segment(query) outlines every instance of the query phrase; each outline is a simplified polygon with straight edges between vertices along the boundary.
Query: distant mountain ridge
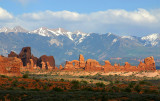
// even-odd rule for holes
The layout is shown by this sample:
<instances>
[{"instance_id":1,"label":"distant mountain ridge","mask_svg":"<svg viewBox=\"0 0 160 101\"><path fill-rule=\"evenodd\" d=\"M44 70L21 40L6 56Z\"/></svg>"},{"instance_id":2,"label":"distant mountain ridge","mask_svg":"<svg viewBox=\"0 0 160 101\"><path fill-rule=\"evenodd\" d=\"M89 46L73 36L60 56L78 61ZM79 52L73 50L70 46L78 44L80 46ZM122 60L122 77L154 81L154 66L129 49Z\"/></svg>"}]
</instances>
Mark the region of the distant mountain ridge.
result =
<instances>
[{"instance_id":1,"label":"distant mountain ridge","mask_svg":"<svg viewBox=\"0 0 160 101\"><path fill-rule=\"evenodd\" d=\"M43 27L37 29L32 31L28 31L23 28L19 26L17 26L12 29L5 27L1 28L0 31L0 54L5 55L9 54L8 52L12 50L18 53L22 47L28 46L32 47L32 53L36 56L40 56L43 54L49 55L53 55L55 58L57 64L59 64L67 60L71 60L76 59L76 58L79 54L83 54L86 58L90 58L95 59L100 61L103 60L113 57L141 57L143 58L149 56L153 56L159 59L160 55L160 34L158 33L151 34L147 36L142 37L132 36L120 36L110 33L103 34L93 33L86 33L79 31L72 32L64 29L63 28L51 29Z\"/></svg>"}]
</instances>

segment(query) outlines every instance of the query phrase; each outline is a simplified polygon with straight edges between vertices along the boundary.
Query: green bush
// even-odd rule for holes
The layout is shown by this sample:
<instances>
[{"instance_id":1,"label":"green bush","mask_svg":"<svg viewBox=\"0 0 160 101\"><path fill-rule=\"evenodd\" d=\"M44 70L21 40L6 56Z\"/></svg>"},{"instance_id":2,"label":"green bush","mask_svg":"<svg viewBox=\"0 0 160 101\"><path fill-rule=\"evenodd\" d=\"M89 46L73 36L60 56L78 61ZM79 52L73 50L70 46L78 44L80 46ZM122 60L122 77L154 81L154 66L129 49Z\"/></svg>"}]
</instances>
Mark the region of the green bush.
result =
<instances>
[{"instance_id":1,"label":"green bush","mask_svg":"<svg viewBox=\"0 0 160 101\"><path fill-rule=\"evenodd\" d=\"M131 92L131 88L127 87L124 89L124 92Z\"/></svg>"},{"instance_id":2,"label":"green bush","mask_svg":"<svg viewBox=\"0 0 160 101\"><path fill-rule=\"evenodd\" d=\"M80 76L79 78L84 78L84 76Z\"/></svg>"},{"instance_id":3,"label":"green bush","mask_svg":"<svg viewBox=\"0 0 160 101\"><path fill-rule=\"evenodd\" d=\"M56 87L52 89L53 91L60 92L65 91L63 89Z\"/></svg>"},{"instance_id":4,"label":"green bush","mask_svg":"<svg viewBox=\"0 0 160 101\"><path fill-rule=\"evenodd\" d=\"M105 87L105 84L102 82L98 83L96 83L96 86L99 87Z\"/></svg>"},{"instance_id":5,"label":"green bush","mask_svg":"<svg viewBox=\"0 0 160 101\"><path fill-rule=\"evenodd\" d=\"M77 85L81 83L77 80L72 80L71 82L72 84L76 84Z\"/></svg>"},{"instance_id":6,"label":"green bush","mask_svg":"<svg viewBox=\"0 0 160 101\"><path fill-rule=\"evenodd\" d=\"M7 78L7 76L5 75L1 75L2 78Z\"/></svg>"},{"instance_id":7,"label":"green bush","mask_svg":"<svg viewBox=\"0 0 160 101\"><path fill-rule=\"evenodd\" d=\"M145 81L139 81L139 84L142 85L153 85L149 82Z\"/></svg>"},{"instance_id":8,"label":"green bush","mask_svg":"<svg viewBox=\"0 0 160 101\"><path fill-rule=\"evenodd\" d=\"M121 82L117 80L116 79L115 83L118 84Z\"/></svg>"},{"instance_id":9,"label":"green bush","mask_svg":"<svg viewBox=\"0 0 160 101\"><path fill-rule=\"evenodd\" d=\"M117 92L119 92L119 88L115 86L112 86L112 91Z\"/></svg>"},{"instance_id":10,"label":"green bush","mask_svg":"<svg viewBox=\"0 0 160 101\"><path fill-rule=\"evenodd\" d=\"M73 84L71 88L74 89L78 89L80 86L80 82L76 80L71 81L71 84Z\"/></svg>"},{"instance_id":11,"label":"green bush","mask_svg":"<svg viewBox=\"0 0 160 101\"><path fill-rule=\"evenodd\" d=\"M64 79L60 79L60 81L64 82Z\"/></svg>"},{"instance_id":12,"label":"green bush","mask_svg":"<svg viewBox=\"0 0 160 101\"><path fill-rule=\"evenodd\" d=\"M84 81L79 82L83 85L87 85L88 83L88 82L83 80Z\"/></svg>"},{"instance_id":13,"label":"green bush","mask_svg":"<svg viewBox=\"0 0 160 101\"><path fill-rule=\"evenodd\" d=\"M132 80L129 84L129 87L132 88L133 88L133 86L137 83L133 81Z\"/></svg>"},{"instance_id":14,"label":"green bush","mask_svg":"<svg viewBox=\"0 0 160 101\"><path fill-rule=\"evenodd\" d=\"M136 85L134 88L134 90L138 92L138 94L141 90L141 89L140 85Z\"/></svg>"},{"instance_id":15,"label":"green bush","mask_svg":"<svg viewBox=\"0 0 160 101\"><path fill-rule=\"evenodd\" d=\"M23 78L28 78L29 75L27 73L23 75Z\"/></svg>"},{"instance_id":16,"label":"green bush","mask_svg":"<svg viewBox=\"0 0 160 101\"><path fill-rule=\"evenodd\" d=\"M90 87L86 87L81 90L88 91L95 91Z\"/></svg>"},{"instance_id":17,"label":"green bush","mask_svg":"<svg viewBox=\"0 0 160 101\"><path fill-rule=\"evenodd\" d=\"M113 81L110 81L110 85L112 86L114 84Z\"/></svg>"}]
</instances>

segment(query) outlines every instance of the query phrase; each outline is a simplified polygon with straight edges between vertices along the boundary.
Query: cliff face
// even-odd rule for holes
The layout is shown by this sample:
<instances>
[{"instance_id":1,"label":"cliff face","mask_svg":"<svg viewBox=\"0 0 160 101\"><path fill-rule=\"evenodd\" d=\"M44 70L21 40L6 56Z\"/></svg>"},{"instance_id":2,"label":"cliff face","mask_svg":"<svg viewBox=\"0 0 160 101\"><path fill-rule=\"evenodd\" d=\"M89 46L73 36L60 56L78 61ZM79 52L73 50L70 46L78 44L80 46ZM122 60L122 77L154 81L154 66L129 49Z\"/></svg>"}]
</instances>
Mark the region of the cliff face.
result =
<instances>
[{"instance_id":1,"label":"cliff face","mask_svg":"<svg viewBox=\"0 0 160 101\"><path fill-rule=\"evenodd\" d=\"M151 56L152 57L148 57L144 59L144 63L142 62L140 62L138 66L133 66L131 65L127 62L125 62L125 65L121 66L118 64L111 65L111 63L107 60L105 61L105 65L100 65L98 61L92 59L88 59L86 62L85 60L82 54L81 56L80 54L79 58L79 62L78 60L68 61L66 63L66 65L65 65L63 70L75 70L82 69L86 71L97 71L112 72L112 71L114 72L125 71L129 72L136 71L154 71L156 70L154 58Z\"/></svg>"}]
</instances>

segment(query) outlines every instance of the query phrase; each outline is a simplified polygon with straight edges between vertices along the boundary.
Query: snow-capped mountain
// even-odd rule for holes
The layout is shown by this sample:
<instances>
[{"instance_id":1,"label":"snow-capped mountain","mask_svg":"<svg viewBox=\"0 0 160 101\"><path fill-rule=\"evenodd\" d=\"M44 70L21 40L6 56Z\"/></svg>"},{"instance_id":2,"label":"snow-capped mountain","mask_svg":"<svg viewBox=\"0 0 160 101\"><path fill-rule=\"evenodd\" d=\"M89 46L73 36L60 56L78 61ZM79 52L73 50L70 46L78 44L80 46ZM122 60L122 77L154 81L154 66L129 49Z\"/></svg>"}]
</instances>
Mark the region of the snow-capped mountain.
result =
<instances>
[{"instance_id":1,"label":"snow-capped mountain","mask_svg":"<svg viewBox=\"0 0 160 101\"><path fill-rule=\"evenodd\" d=\"M29 32L28 31L20 26L17 26L13 28L12 31L16 33L20 32L25 33Z\"/></svg>"},{"instance_id":2,"label":"snow-capped mountain","mask_svg":"<svg viewBox=\"0 0 160 101\"><path fill-rule=\"evenodd\" d=\"M80 31L76 31L74 32L68 31L62 28L53 29L42 27L32 31L27 31L21 27L19 26L12 29L4 27L0 29L0 55L8 55L11 50L16 52L19 53L22 47L27 46L33 47L32 48L33 54L38 57L44 54L49 55L53 55L55 58L57 64L58 64L65 61L66 60L72 60L77 59L77 58L79 54L83 54L86 58L90 58L98 60L104 60L109 58L110 57L140 57L155 56L160 57L160 34L151 34L147 36L142 37L132 36L120 36L110 33L103 34L95 33L84 33Z\"/></svg>"},{"instance_id":3,"label":"snow-capped mountain","mask_svg":"<svg viewBox=\"0 0 160 101\"><path fill-rule=\"evenodd\" d=\"M10 28L6 27L2 27L1 29L0 27L0 32L8 33L12 31Z\"/></svg>"},{"instance_id":4,"label":"snow-capped mountain","mask_svg":"<svg viewBox=\"0 0 160 101\"><path fill-rule=\"evenodd\" d=\"M28 33L34 34L38 34L42 36L52 37L53 38L59 36L67 36L68 38L76 43L78 43L82 42L82 41L85 37L90 35L90 34L79 31L71 32L64 29L63 28L51 29L44 27L40 27L42 28L39 28Z\"/></svg>"},{"instance_id":5,"label":"snow-capped mountain","mask_svg":"<svg viewBox=\"0 0 160 101\"><path fill-rule=\"evenodd\" d=\"M146 36L142 37L141 39L145 41L144 45L146 46L151 45L152 46L156 46L160 44L160 34L156 33Z\"/></svg>"},{"instance_id":6,"label":"snow-capped mountain","mask_svg":"<svg viewBox=\"0 0 160 101\"><path fill-rule=\"evenodd\" d=\"M8 33L11 32L17 33L22 32L22 33L26 33L29 32L20 26L16 26L12 29L8 28L9 27L4 27L0 28L0 32Z\"/></svg>"}]
</instances>

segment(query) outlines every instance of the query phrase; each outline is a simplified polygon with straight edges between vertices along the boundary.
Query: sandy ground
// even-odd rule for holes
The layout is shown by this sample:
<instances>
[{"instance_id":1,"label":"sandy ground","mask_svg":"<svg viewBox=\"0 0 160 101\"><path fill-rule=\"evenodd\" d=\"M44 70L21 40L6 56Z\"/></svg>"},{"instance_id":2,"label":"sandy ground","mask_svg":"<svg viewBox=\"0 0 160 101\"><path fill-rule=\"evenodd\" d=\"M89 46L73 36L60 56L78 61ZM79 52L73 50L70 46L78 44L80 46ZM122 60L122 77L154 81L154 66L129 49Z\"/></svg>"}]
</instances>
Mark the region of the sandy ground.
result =
<instances>
[{"instance_id":1,"label":"sandy ground","mask_svg":"<svg viewBox=\"0 0 160 101\"><path fill-rule=\"evenodd\" d=\"M144 77L156 77L160 78L160 70L158 70L154 72L111 72L107 73L101 72L92 72L78 71L61 71L53 72L52 75L65 75L80 76L86 76L101 75L114 75L125 76L129 76Z\"/></svg>"}]
</instances>

